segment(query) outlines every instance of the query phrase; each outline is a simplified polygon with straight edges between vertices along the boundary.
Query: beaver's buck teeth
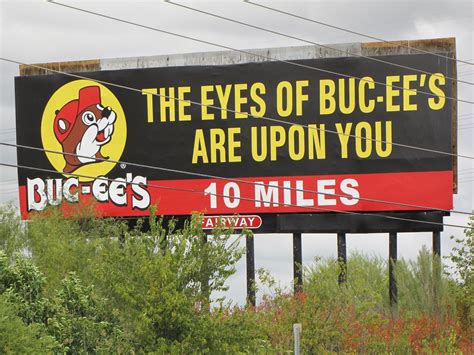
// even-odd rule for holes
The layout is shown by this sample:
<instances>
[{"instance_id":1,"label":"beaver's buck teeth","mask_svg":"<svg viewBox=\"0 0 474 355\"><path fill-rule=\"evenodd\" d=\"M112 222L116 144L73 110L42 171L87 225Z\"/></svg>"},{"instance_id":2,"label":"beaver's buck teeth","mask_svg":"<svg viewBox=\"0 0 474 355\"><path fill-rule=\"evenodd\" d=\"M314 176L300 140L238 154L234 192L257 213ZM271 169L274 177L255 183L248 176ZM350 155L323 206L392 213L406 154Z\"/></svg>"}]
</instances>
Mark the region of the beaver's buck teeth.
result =
<instances>
[{"instance_id":1,"label":"beaver's buck teeth","mask_svg":"<svg viewBox=\"0 0 474 355\"><path fill-rule=\"evenodd\" d=\"M108 125L104 130L104 136L106 140L109 136L111 136L113 131L113 127L112 125Z\"/></svg>"},{"instance_id":2,"label":"beaver's buck teeth","mask_svg":"<svg viewBox=\"0 0 474 355\"><path fill-rule=\"evenodd\" d=\"M113 111L111 111L111 113L109 117L108 116L108 120L109 124L113 124L116 119L116 113Z\"/></svg>"}]
</instances>

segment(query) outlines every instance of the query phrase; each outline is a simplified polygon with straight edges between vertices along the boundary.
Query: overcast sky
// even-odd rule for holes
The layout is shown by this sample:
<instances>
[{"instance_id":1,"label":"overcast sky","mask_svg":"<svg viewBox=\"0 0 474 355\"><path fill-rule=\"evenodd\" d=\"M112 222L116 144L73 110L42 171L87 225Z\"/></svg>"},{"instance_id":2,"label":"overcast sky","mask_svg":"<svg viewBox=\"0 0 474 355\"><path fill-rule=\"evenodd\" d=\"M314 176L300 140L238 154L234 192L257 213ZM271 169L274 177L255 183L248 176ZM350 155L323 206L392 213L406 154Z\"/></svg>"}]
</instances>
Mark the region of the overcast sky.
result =
<instances>
[{"instance_id":1,"label":"overcast sky","mask_svg":"<svg viewBox=\"0 0 474 355\"><path fill-rule=\"evenodd\" d=\"M2 57L29 63L38 63L102 58L130 57L220 50L218 48L138 28L77 12L42 1L0 0L0 52ZM474 62L473 33L474 2L470 0L423 1L417 0L395 1L391 0L305 1L262 1L261 3L364 33L390 40L456 37L458 58ZM244 27L185 10L159 0L141 1L88 1L72 2L64 0L64 2L91 10L242 49L305 45L304 43ZM316 42L328 44L369 41L360 37L264 10L238 0L212 1L183 1L185 4ZM285 287L290 285L292 274L292 235L257 235L256 240L256 267L266 267ZM15 142L14 78L18 73L18 66L0 60L0 141ZM316 257L336 256L336 235L303 235L303 264L308 265ZM474 177L472 160L459 159L460 182L458 194L454 198L454 209L466 211L473 211L473 181ZM347 244L349 254L357 250L384 257L388 257L388 236L381 234L366 235L348 235ZM473 137L474 110L472 105L460 103L458 108L461 119L458 135L459 154L474 156ZM399 257L414 258L423 245L431 246L431 235L427 233L409 234L399 235ZM16 170L0 166L0 204L11 202L17 206ZM238 302L243 302L245 295L245 260L239 263L238 273L231 279L229 297ZM452 246L449 236L463 231L446 227L442 235L442 254L448 255ZM463 80L474 81L474 65L458 65L458 73ZM0 146L0 162L16 163L16 151ZM458 98L474 101L473 86L458 84ZM467 216L454 215L444 219L446 223L467 224Z\"/></svg>"}]
</instances>

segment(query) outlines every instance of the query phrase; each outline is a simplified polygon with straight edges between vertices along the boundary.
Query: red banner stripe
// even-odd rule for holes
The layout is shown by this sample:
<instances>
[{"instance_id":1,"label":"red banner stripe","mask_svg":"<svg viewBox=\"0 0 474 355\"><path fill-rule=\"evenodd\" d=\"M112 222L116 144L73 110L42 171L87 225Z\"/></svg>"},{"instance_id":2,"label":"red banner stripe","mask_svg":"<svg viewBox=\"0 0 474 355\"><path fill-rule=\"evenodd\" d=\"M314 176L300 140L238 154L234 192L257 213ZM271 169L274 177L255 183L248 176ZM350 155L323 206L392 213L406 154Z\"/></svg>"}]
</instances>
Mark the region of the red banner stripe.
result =
<instances>
[{"instance_id":1,"label":"red banner stripe","mask_svg":"<svg viewBox=\"0 0 474 355\"><path fill-rule=\"evenodd\" d=\"M150 197L150 205L157 205L157 213L161 215L187 215L193 212L202 212L208 214L290 213L301 212L311 213L331 210L354 211L384 211L421 210L416 208L394 204L331 196L333 194L388 201L411 205L427 206L431 209L453 209L452 192L452 171L434 171L432 172L419 172L302 176L263 177L241 178L251 184L215 179L160 180L148 180L148 185L157 185L179 189L176 190L147 187ZM148 215L148 209L133 209L131 205L132 190L129 185L126 189L128 203L124 206L115 205L112 201L104 202L97 202L97 214L103 216L133 216ZM23 217L28 218L26 186L20 186L20 205ZM255 185L250 183L261 183L279 185L273 188ZM205 189L220 195L229 195L230 197L216 196L204 193ZM300 192L282 188L284 187L304 189L310 191ZM79 195L81 200L91 198L90 194L86 196ZM200 191L192 192L178 190L180 189ZM233 198L236 194L242 198L241 200Z\"/></svg>"}]
</instances>

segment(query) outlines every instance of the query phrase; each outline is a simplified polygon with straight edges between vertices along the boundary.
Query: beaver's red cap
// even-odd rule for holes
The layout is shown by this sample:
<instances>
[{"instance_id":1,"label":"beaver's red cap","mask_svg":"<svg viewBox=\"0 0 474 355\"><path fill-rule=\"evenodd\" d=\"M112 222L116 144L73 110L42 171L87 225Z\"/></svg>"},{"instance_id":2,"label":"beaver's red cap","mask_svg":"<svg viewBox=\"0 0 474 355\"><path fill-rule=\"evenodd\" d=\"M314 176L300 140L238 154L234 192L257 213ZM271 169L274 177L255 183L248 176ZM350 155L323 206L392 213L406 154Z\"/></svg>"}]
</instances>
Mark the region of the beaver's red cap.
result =
<instances>
[{"instance_id":1,"label":"beaver's red cap","mask_svg":"<svg viewBox=\"0 0 474 355\"><path fill-rule=\"evenodd\" d=\"M100 95L100 88L97 86L90 86L92 87L87 87L83 88L79 91L79 95L77 113L78 114L85 110L88 106L100 104L101 100Z\"/></svg>"},{"instance_id":2,"label":"beaver's red cap","mask_svg":"<svg viewBox=\"0 0 474 355\"><path fill-rule=\"evenodd\" d=\"M100 88L97 86L91 86L80 89L79 93L79 97L77 100L73 100L64 105L59 111L57 111L54 123L54 132L57 139L61 143L65 140L70 133L78 115L88 107L92 105L100 104Z\"/></svg>"}]
</instances>

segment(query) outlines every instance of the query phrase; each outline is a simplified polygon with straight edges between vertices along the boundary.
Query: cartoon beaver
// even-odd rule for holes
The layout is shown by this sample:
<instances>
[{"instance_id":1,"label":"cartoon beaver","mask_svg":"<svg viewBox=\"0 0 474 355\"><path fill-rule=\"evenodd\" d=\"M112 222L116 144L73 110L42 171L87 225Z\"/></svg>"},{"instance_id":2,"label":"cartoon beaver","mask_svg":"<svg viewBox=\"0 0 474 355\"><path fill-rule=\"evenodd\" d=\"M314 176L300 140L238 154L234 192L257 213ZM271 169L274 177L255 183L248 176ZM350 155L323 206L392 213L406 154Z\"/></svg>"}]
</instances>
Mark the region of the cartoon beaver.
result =
<instances>
[{"instance_id":1,"label":"cartoon beaver","mask_svg":"<svg viewBox=\"0 0 474 355\"><path fill-rule=\"evenodd\" d=\"M90 86L80 89L78 99L71 101L64 105L61 109L56 111L56 116L54 122L54 133L61 145L64 153L71 153L76 155L63 154L66 164L63 170L64 173L71 173L83 165L96 162L95 158L104 159L109 159L101 154L101 147L110 141L114 130L114 123L116 119L116 113L109 107L104 108L101 104L100 88L97 86Z\"/></svg>"}]
</instances>

